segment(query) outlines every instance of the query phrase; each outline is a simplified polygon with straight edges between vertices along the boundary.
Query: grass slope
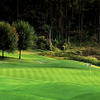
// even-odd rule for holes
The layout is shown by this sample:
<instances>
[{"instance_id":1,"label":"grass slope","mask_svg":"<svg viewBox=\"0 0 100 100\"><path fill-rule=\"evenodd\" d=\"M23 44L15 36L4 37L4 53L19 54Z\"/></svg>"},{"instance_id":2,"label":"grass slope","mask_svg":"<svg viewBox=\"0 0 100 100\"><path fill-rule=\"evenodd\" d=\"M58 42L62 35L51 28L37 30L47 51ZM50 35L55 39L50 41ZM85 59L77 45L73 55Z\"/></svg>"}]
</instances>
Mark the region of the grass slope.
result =
<instances>
[{"instance_id":1,"label":"grass slope","mask_svg":"<svg viewBox=\"0 0 100 100\"><path fill-rule=\"evenodd\" d=\"M99 93L100 95L100 85L99 87L100 79L100 69L92 68L87 67L87 64L85 63L69 60L58 60L51 58L40 56L32 52L28 52L24 51L23 54L22 60L18 60L17 57L18 57L17 53L11 54L6 53L5 55L11 58L5 58L3 61L1 58L0 63L0 100L95 100L93 99L98 100L100 99Z\"/></svg>"}]
</instances>

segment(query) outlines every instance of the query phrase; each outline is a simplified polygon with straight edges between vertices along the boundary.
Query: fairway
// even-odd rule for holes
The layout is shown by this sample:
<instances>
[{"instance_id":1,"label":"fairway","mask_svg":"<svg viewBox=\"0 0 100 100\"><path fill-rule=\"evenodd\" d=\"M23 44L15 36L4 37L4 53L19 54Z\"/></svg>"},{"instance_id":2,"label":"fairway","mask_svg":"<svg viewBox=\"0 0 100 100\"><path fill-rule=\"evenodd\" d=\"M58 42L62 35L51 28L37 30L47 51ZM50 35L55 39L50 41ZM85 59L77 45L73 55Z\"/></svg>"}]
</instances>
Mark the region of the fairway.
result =
<instances>
[{"instance_id":1,"label":"fairway","mask_svg":"<svg viewBox=\"0 0 100 100\"><path fill-rule=\"evenodd\" d=\"M51 58L46 57L38 55L37 54L33 52L29 52L23 51L22 60L19 60L18 57L17 53L11 54L6 53L5 55L8 57L3 60L1 58L0 63L0 100L99 100L100 98L100 73L100 68L88 67L88 64L81 62L70 60L58 60Z\"/></svg>"}]
</instances>

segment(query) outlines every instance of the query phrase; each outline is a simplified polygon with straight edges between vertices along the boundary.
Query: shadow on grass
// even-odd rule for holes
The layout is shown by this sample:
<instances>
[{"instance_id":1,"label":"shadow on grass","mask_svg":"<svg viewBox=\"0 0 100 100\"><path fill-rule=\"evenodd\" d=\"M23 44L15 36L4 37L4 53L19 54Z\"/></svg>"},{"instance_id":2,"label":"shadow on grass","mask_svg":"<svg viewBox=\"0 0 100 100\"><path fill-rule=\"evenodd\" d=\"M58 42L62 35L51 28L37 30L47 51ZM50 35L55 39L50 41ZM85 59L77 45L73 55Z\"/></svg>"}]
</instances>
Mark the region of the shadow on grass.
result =
<instances>
[{"instance_id":1,"label":"shadow on grass","mask_svg":"<svg viewBox=\"0 0 100 100\"><path fill-rule=\"evenodd\" d=\"M32 62L27 62L30 60L24 60L26 59L22 60L24 59L19 60L19 58L11 57L7 57L6 55L3 59L2 56L0 56L0 61L2 61L6 62L7 60L8 63L11 62L10 64L10 68L11 67L17 66L15 67L24 68L22 67L26 68L24 67L29 68L60 68L73 69L86 70L90 69L86 66L81 67L83 66L79 67L81 66L71 65L73 66L66 64L68 65L64 64L59 65L61 64L57 62L56 64L53 62L47 62L39 63L35 63L31 61ZM63 63L63 62L62 61L62 63ZM93 67L93 69L94 69L94 68Z\"/></svg>"},{"instance_id":2,"label":"shadow on grass","mask_svg":"<svg viewBox=\"0 0 100 100\"><path fill-rule=\"evenodd\" d=\"M19 60L19 58L11 57L4 56L6 57L4 57L0 56L0 61L11 60Z\"/></svg>"},{"instance_id":3,"label":"shadow on grass","mask_svg":"<svg viewBox=\"0 0 100 100\"><path fill-rule=\"evenodd\" d=\"M0 60L6 60L10 57L4 57L0 56Z\"/></svg>"}]
</instances>

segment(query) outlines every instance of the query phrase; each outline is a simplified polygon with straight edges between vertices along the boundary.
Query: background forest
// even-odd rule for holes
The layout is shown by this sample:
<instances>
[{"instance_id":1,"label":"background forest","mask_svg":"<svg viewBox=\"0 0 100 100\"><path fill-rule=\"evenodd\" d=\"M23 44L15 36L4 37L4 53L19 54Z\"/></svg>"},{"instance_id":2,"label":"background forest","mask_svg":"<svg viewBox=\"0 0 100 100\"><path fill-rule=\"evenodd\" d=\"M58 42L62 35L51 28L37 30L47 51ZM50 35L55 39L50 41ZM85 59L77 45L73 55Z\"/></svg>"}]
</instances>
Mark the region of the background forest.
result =
<instances>
[{"instance_id":1,"label":"background forest","mask_svg":"<svg viewBox=\"0 0 100 100\"><path fill-rule=\"evenodd\" d=\"M34 27L35 31L35 35L39 37L37 38L35 37L36 44L34 44L35 49L36 48L45 49L49 49L50 46L52 45L58 48L63 49L64 49L64 45L87 46L100 46L100 26L100 10L99 4L100 4L99 0L35 0L37 1L29 0L23 0L25 1L19 0L3 0L1 4L0 2L0 20L2 21L6 21L10 23L17 20L18 19L27 21ZM42 45L41 43L42 46L36 46L37 43L38 45L41 41ZM48 44L51 44L50 45L48 48Z\"/></svg>"}]
</instances>

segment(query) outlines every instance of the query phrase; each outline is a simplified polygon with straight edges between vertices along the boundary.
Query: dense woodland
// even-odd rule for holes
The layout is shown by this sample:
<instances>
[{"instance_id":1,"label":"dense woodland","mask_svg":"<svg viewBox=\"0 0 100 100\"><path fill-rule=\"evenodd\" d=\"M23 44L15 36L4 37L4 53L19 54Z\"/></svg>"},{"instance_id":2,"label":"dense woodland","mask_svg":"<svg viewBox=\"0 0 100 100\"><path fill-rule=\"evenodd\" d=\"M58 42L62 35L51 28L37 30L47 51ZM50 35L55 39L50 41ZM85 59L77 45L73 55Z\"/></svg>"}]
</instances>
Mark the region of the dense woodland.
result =
<instances>
[{"instance_id":1,"label":"dense woodland","mask_svg":"<svg viewBox=\"0 0 100 100\"><path fill-rule=\"evenodd\" d=\"M22 20L27 21L34 27L35 31L35 35L33 41L35 41L33 44L33 48L44 49L49 49L55 47L62 49L65 49L66 46L84 46L100 46L100 2L99 0L34 0L36 1L30 0L3 0L1 4L0 2L0 20L3 21L8 22L12 24L13 21Z\"/></svg>"}]
</instances>

